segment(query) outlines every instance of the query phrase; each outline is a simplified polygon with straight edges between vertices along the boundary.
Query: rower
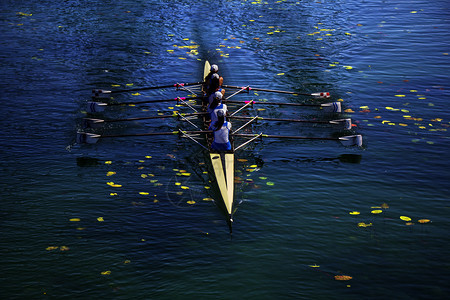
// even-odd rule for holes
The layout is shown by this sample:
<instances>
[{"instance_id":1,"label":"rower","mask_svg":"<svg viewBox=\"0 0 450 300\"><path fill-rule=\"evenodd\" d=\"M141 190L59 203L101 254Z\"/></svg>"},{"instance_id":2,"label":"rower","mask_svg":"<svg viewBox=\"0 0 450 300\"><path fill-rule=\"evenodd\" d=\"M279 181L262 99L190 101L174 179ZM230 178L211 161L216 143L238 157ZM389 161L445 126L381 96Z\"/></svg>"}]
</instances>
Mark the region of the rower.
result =
<instances>
[{"instance_id":1,"label":"rower","mask_svg":"<svg viewBox=\"0 0 450 300\"><path fill-rule=\"evenodd\" d=\"M217 114L218 120L208 128L213 131L213 136L214 138L211 147L212 150L221 151L227 151L232 150L230 141L229 140L229 133L231 129L231 123L226 121L225 120L225 115L222 110L219 110Z\"/></svg>"},{"instance_id":2,"label":"rower","mask_svg":"<svg viewBox=\"0 0 450 300\"><path fill-rule=\"evenodd\" d=\"M222 103L222 94L219 90L212 95L212 100L209 104L207 111L209 113L211 121L211 124L213 124L217 121L218 117L218 112L221 111L225 117L227 112L227 105Z\"/></svg>"},{"instance_id":3,"label":"rower","mask_svg":"<svg viewBox=\"0 0 450 300\"><path fill-rule=\"evenodd\" d=\"M203 91L206 92L208 91L211 81L211 79L213 75L218 73L218 66L214 64L212 65L211 66L209 74L204 78L204 82L205 81L203 88Z\"/></svg>"},{"instance_id":4,"label":"rower","mask_svg":"<svg viewBox=\"0 0 450 300\"><path fill-rule=\"evenodd\" d=\"M222 88L223 82L223 77L219 76L218 71L218 66L216 65L212 65L211 68L210 72L205 78L205 83L203 87L203 92L205 93L206 97L208 97L212 94L217 91L221 91L223 96L226 90Z\"/></svg>"}]
</instances>

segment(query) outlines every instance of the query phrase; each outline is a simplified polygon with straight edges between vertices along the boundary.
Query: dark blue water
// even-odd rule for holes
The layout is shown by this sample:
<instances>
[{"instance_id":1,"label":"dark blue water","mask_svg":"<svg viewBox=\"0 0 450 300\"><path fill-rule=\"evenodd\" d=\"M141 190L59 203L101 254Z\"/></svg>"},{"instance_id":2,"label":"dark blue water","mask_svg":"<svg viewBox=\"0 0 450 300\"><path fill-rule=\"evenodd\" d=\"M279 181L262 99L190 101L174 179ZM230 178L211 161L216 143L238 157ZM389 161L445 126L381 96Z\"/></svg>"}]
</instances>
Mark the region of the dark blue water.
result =
<instances>
[{"instance_id":1,"label":"dark blue water","mask_svg":"<svg viewBox=\"0 0 450 300\"><path fill-rule=\"evenodd\" d=\"M0 79L2 108L0 145L1 241L0 297L4 299L77 298L158 299L287 299L445 299L449 291L449 170L449 63L450 13L447 1L322 1L89 1L1 1ZM363 134L363 148L347 148L334 141L265 140L237 153L237 204L233 236L231 240L224 218L209 197L202 149L195 144L171 136L106 139L94 145L79 145L74 142L93 88L119 89L199 81L205 59L218 64L226 84L308 92L330 91L333 101L342 101L345 114L325 115L316 109L267 106L247 110L248 115L326 119L350 117L356 126L350 133ZM260 122L252 127L257 133L335 137L333 127ZM101 134L126 134L173 130L181 126L174 118L115 124L99 130ZM110 108L94 117L116 118L139 117L187 109L166 103ZM186 96L186 92L165 89L116 95L113 101L128 102ZM266 100L276 102L311 102L309 97L253 92L234 97L238 100Z\"/></svg>"}]
</instances>

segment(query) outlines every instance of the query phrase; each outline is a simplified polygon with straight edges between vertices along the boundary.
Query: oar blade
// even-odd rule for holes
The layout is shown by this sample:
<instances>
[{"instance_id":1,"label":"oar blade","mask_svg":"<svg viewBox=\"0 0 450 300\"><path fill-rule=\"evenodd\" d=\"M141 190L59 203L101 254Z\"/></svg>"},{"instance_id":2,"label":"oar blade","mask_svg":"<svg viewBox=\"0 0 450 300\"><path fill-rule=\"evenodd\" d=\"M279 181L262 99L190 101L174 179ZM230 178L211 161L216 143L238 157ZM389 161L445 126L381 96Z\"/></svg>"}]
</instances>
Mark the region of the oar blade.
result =
<instances>
[{"instance_id":1,"label":"oar blade","mask_svg":"<svg viewBox=\"0 0 450 300\"><path fill-rule=\"evenodd\" d=\"M102 126L105 122L105 120L100 119L88 118L84 118L82 124L84 128L98 128L102 127Z\"/></svg>"},{"instance_id":2,"label":"oar blade","mask_svg":"<svg viewBox=\"0 0 450 300\"><path fill-rule=\"evenodd\" d=\"M341 102L331 102L333 103L329 103L321 104L321 106L324 112L335 113L340 113L341 111Z\"/></svg>"},{"instance_id":3,"label":"oar blade","mask_svg":"<svg viewBox=\"0 0 450 300\"><path fill-rule=\"evenodd\" d=\"M340 137L339 140L344 146L355 146L362 147L362 136L360 135L351 135L353 136L348 136Z\"/></svg>"},{"instance_id":4,"label":"oar blade","mask_svg":"<svg viewBox=\"0 0 450 300\"><path fill-rule=\"evenodd\" d=\"M111 91L107 90L97 89L93 89L92 92L92 97L95 98L106 98L110 97Z\"/></svg>"},{"instance_id":5,"label":"oar blade","mask_svg":"<svg viewBox=\"0 0 450 300\"><path fill-rule=\"evenodd\" d=\"M106 103L94 102L89 102L87 103L87 107L86 109L88 113L92 113L103 112L105 109L107 105Z\"/></svg>"},{"instance_id":6,"label":"oar blade","mask_svg":"<svg viewBox=\"0 0 450 300\"><path fill-rule=\"evenodd\" d=\"M82 132L78 132L77 134L76 141L78 144L94 144L98 142L98 141L101 136L97 134L87 133Z\"/></svg>"},{"instance_id":7,"label":"oar blade","mask_svg":"<svg viewBox=\"0 0 450 300\"><path fill-rule=\"evenodd\" d=\"M310 95L317 99L327 99L331 97L330 93L328 92L316 92L318 93L313 93Z\"/></svg>"},{"instance_id":8,"label":"oar blade","mask_svg":"<svg viewBox=\"0 0 450 300\"><path fill-rule=\"evenodd\" d=\"M328 122L331 124L339 126L346 130L351 130L352 126L352 120L349 118L345 119L341 119L330 121Z\"/></svg>"}]
</instances>

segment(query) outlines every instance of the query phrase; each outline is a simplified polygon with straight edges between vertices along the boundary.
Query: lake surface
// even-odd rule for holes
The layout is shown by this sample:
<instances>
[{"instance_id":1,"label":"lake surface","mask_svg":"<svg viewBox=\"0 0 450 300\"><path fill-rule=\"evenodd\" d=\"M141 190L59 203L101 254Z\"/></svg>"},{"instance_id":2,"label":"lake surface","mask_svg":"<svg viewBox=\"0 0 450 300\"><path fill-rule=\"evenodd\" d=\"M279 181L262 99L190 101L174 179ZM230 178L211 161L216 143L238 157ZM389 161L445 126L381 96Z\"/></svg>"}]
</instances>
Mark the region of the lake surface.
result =
<instances>
[{"instance_id":1,"label":"lake surface","mask_svg":"<svg viewBox=\"0 0 450 300\"><path fill-rule=\"evenodd\" d=\"M1 256L0 299L81 298L156 299L447 299L450 278L449 239L450 146L449 77L450 11L448 1L244 1L31 1L1 1L0 79L2 108L0 147L0 252ZM236 204L232 238L220 210L211 199L202 147L174 136L106 138L93 146L74 142L85 117L112 119L148 116L190 109L169 103L108 107L102 114L86 114L92 88L114 90L200 81L205 60L218 64L226 84L310 93L330 91L332 101L342 101L343 114L325 114L315 107L255 106L244 113L253 116L325 120L352 118L354 126L350 133L329 126L276 122L259 122L251 127L253 131L274 134L323 137L362 134L364 147L346 147L334 141L264 139L236 153ZM173 118L114 123L96 131L101 134L129 134L190 128ZM128 102L172 98L191 94L171 88L114 95L114 102ZM308 97L252 91L232 98L277 102L325 103Z\"/></svg>"}]
</instances>

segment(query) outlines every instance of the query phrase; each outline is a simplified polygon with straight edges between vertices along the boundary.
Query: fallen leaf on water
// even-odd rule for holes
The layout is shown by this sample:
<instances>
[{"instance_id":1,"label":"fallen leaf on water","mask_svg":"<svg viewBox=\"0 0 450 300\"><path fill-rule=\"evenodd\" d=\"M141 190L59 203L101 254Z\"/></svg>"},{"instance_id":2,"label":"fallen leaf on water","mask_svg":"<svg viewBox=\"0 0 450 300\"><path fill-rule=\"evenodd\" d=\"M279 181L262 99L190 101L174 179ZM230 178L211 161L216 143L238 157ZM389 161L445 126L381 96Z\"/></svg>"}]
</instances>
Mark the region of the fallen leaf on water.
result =
<instances>
[{"instance_id":1,"label":"fallen leaf on water","mask_svg":"<svg viewBox=\"0 0 450 300\"><path fill-rule=\"evenodd\" d=\"M103 217L99 217L98 216L97 221L102 222L104 221Z\"/></svg>"},{"instance_id":2,"label":"fallen leaf on water","mask_svg":"<svg viewBox=\"0 0 450 300\"><path fill-rule=\"evenodd\" d=\"M382 210L372 210L371 213L374 214L379 214L383 212Z\"/></svg>"},{"instance_id":3,"label":"fallen leaf on water","mask_svg":"<svg viewBox=\"0 0 450 300\"><path fill-rule=\"evenodd\" d=\"M344 281L351 280L352 278L351 276L345 275L337 275L333 277L336 279L334 280Z\"/></svg>"},{"instance_id":4,"label":"fallen leaf on water","mask_svg":"<svg viewBox=\"0 0 450 300\"><path fill-rule=\"evenodd\" d=\"M109 271L105 271L101 272L101 275L110 275L111 273L111 271L107 270Z\"/></svg>"},{"instance_id":5,"label":"fallen leaf on water","mask_svg":"<svg viewBox=\"0 0 450 300\"><path fill-rule=\"evenodd\" d=\"M197 203L195 201L191 200L187 201L188 204L192 204L190 205Z\"/></svg>"},{"instance_id":6,"label":"fallen leaf on water","mask_svg":"<svg viewBox=\"0 0 450 300\"><path fill-rule=\"evenodd\" d=\"M432 222L428 219L422 219L418 220L418 222L422 224Z\"/></svg>"},{"instance_id":7,"label":"fallen leaf on water","mask_svg":"<svg viewBox=\"0 0 450 300\"><path fill-rule=\"evenodd\" d=\"M400 216L400 219L404 221L411 221L411 218L406 216Z\"/></svg>"},{"instance_id":8,"label":"fallen leaf on water","mask_svg":"<svg viewBox=\"0 0 450 300\"><path fill-rule=\"evenodd\" d=\"M55 250L59 248L58 246L50 246L46 248L46 250L51 251L51 250Z\"/></svg>"},{"instance_id":9,"label":"fallen leaf on water","mask_svg":"<svg viewBox=\"0 0 450 300\"><path fill-rule=\"evenodd\" d=\"M79 222L80 220L80 218L72 218L68 221L75 222Z\"/></svg>"},{"instance_id":10,"label":"fallen leaf on water","mask_svg":"<svg viewBox=\"0 0 450 300\"><path fill-rule=\"evenodd\" d=\"M348 213L351 215L358 215L361 213L357 211L352 211Z\"/></svg>"}]
</instances>

